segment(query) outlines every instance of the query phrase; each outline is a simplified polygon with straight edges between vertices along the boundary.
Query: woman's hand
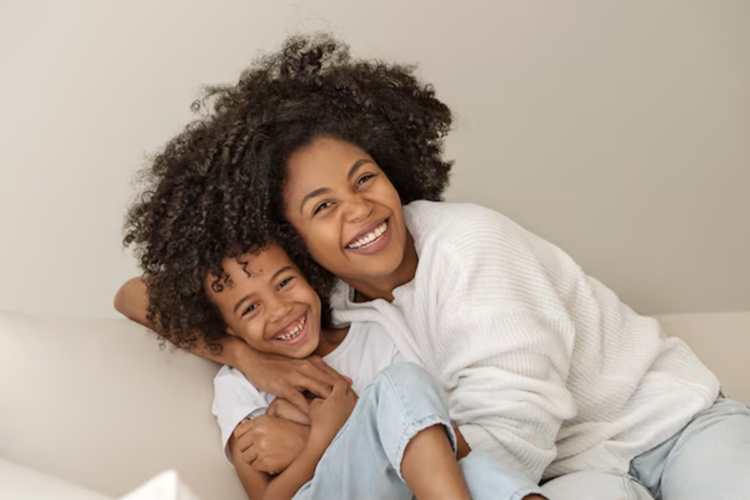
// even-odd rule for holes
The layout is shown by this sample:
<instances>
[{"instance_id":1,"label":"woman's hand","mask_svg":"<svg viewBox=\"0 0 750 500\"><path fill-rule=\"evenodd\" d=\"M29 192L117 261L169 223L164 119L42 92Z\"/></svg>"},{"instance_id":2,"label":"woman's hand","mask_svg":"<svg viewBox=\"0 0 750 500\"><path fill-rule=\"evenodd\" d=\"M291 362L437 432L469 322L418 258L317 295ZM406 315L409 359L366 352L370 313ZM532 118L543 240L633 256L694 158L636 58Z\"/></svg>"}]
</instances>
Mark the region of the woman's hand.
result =
<instances>
[{"instance_id":1,"label":"woman's hand","mask_svg":"<svg viewBox=\"0 0 750 500\"><path fill-rule=\"evenodd\" d=\"M253 351L254 355L237 359L231 365L238 369L258 388L286 400L305 414L309 414L309 404L302 391L307 391L321 397L325 398L329 396L337 379L338 374L327 366L320 357L312 356L305 359L293 359L274 355L257 353Z\"/></svg>"},{"instance_id":2,"label":"woman's hand","mask_svg":"<svg viewBox=\"0 0 750 500\"><path fill-rule=\"evenodd\" d=\"M306 414L293 405L287 400L277 397L271 403L266 411L266 415L285 419L301 425L310 426L310 420Z\"/></svg>"},{"instance_id":3,"label":"woman's hand","mask_svg":"<svg viewBox=\"0 0 750 500\"><path fill-rule=\"evenodd\" d=\"M337 377L330 395L326 398L313 400L310 404L311 438L318 440L326 446L331 442L354 410L358 398L351 386L351 382L326 366L332 376Z\"/></svg>"},{"instance_id":4,"label":"woman's hand","mask_svg":"<svg viewBox=\"0 0 750 500\"><path fill-rule=\"evenodd\" d=\"M252 420L245 420L236 427L233 434L236 441L235 447L239 450L242 460L259 471L271 474L277 474L285 470L300 454L306 445L309 434L310 428L285 419L266 415L262 415Z\"/></svg>"}]
</instances>

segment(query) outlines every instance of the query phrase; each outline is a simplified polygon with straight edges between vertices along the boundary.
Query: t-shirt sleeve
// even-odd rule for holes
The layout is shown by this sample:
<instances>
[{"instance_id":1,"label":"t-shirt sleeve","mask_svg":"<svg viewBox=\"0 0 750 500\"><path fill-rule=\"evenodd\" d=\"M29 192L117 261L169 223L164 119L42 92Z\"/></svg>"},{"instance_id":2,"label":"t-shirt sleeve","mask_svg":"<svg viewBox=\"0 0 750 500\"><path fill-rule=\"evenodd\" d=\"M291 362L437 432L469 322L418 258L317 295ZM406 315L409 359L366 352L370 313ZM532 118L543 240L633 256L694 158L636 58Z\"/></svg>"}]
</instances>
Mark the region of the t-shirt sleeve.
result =
<instances>
[{"instance_id":1,"label":"t-shirt sleeve","mask_svg":"<svg viewBox=\"0 0 750 500\"><path fill-rule=\"evenodd\" d=\"M219 371L214 379L214 398L212 406L212 413L216 417L221 433L221 442L227 457L231 461L231 454L228 448L228 442L234 430L241 421L246 418L254 418L265 413L269 404L269 398L267 394L259 390L250 383L241 372L225 365Z\"/></svg>"}]
</instances>

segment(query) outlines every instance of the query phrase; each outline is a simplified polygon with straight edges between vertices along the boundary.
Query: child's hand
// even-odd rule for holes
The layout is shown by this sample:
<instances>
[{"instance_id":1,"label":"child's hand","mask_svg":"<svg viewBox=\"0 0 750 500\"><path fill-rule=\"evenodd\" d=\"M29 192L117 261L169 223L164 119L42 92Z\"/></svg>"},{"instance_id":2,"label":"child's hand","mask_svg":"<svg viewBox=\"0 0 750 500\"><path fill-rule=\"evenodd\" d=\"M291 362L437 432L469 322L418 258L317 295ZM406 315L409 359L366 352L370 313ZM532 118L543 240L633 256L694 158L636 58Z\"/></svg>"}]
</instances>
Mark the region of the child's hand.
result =
<instances>
[{"instance_id":1,"label":"child's hand","mask_svg":"<svg viewBox=\"0 0 750 500\"><path fill-rule=\"evenodd\" d=\"M351 387L350 381L333 371L336 377L332 392L328 398L314 400L310 403L311 439L319 439L327 446L334 438L351 414L359 398Z\"/></svg>"},{"instance_id":2,"label":"child's hand","mask_svg":"<svg viewBox=\"0 0 750 500\"><path fill-rule=\"evenodd\" d=\"M277 474L285 470L302 451L306 444L310 430L308 426L303 426L285 419L265 415L261 415L252 420L245 420L236 427L232 436L233 445L239 451L242 460L259 471L271 474Z\"/></svg>"},{"instance_id":3,"label":"child's hand","mask_svg":"<svg viewBox=\"0 0 750 500\"><path fill-rule=\"evenodd\" d=\"M310 419L300 410L286 399L277 397L272 402L265 413L270 416L281 418L294 422L301 425L310 426Z\"/></svg>"},{"instance_id":4,"label":"child's hand","mask_svg":"<svg viewBox=\"0 0 750 500\"><path fill-rule=\"evenodd\" d=\"M309 413L309 405L302 392L306 390L321 397L326 397L330 394L334 381L326 364L320 357L312 356L305 359L293 359L281 356L255 352L248 348L254 355L249 356L244 353L240 360L233 366L243 372L252 383L260 389L287 400L304 413Z\"/></svg>"}]
</instances>

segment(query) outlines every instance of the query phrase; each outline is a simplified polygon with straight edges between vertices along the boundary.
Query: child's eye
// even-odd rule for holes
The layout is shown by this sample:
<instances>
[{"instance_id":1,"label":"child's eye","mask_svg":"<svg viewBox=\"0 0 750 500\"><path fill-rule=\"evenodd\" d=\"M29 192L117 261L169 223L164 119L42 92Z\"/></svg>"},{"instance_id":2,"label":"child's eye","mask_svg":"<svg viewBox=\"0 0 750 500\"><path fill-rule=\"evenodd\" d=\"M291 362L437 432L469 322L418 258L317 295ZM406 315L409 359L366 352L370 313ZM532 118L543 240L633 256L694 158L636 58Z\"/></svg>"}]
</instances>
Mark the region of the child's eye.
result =
<instances>
[{"instance_id":1,"label":"child's eye","mask_svg":"<svg viewBox=\"0 0 750 500\"><path fill-rule=\"evenodd\" d=\"M242 314L243 317L249 314L258 308L258 304L252 304L248 306Z\"/></svg>"},{"instance_id":2,"label":"child's eye","mask_svg":"<svg viewBox=\"0 0 750 500\"><path fill-rule=\"evenodd\" d=\"M329 208L333 204L330 202L323 202L314 209L313 215L314 215L325 209Z\"/></svg>"},{"instance_id":3,"label":"child's eye","mask_svg":"<svg viewBox=\"0 0 750 500\"><path fill-rule=\"evenodd\" d=\"M278 284L277 289L278 290L282 289L283 288L289 284L294 278L292 277L290 277L283 280Z\"/></svg>"},{"instance_id":4,"label":"child's eye","mask_svg":"<svg viewBox=\"0 0 750 500\"><path fill-rule=\"evenodd\" d=\"M365 174L356 182L358 188L371 179L375 177L375 174Z\"/></svg>"}]
</instances>

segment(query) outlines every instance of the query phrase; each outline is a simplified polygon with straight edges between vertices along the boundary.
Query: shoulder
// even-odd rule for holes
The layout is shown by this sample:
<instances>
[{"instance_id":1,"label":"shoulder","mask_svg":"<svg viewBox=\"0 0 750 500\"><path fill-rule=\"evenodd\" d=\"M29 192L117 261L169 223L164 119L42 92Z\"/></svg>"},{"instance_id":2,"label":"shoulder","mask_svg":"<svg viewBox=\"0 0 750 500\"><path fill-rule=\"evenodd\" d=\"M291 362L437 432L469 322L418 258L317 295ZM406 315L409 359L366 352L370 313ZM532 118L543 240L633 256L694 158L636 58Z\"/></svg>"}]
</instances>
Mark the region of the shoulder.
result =
<instances>
[{"instance_id":1,"label":"shoulder","mask_svg":"<svg viewBox=\"0 0 750 500\"><path fill-rule=\"evenodd\" d=\"M358 356L363 352L370 356L374 353L382 354L386 352L391 352L395 346L389 334L381 324L371 321L352 321L347 339L351 347L350 352Z\"/></svg>"},{"instance_id":2,"label":"shoulder","mask_svg":"<svg viewBox=\"0 0 750 500\"><path fill-rule=\"evenodd\" d=\"M508 256L525 252L537 245L539 239L502 214L486 207L470 203L448 203L417 201L405 206L405 216L407 225L414 239L420 257L433 256L439 260L456 260L467 264L467 258L489 255L496 257L500 255Z\"/></svg>"},{"instance_id":3,"label":"shoulder","mask_svg":"<svg viewBox=\"0 0 750 500\"><path fill-rule=\"evenodd\" d=\"M474 220L485 221L499 221L505 218L500 213L480 205L469 203L455 203L418 200L404 206L404 213L407 225L411 231L422 233L429 233L433 231L439 231L454 227L461 227L461 223Z\"/></svg>"},{"instance_id":4,"label":"shoulder","mask_svg":"<svg viewBox=\"0 0 750 500\"><path fill-rule=\"evenodd\" d=\"M353 338L358 339L362 342L364 341L382 343L386 340L390 340L388 333L382 325L373 321L353 321L350 326L350 334Z\"/></svg>"},{"instance_id":5,"label":"shoulder","mask_svg":"<svg viewBox=\"0 0 750 500\"><path fill-rule=\"evenodd\" d=\"M560 293L569 291L586 276L578 265L564 252L553 244L531 233L507 217L493 210L474 204L443 204L445 207L416 206L410 217L416 215L422 228L429 227L427 231L413 233L419 256L417 275L423 289L439 291L428 292L445 298L449 295L445 290L452 290L451 300L459 297L462 301L476 305L496 305L500 296L508 308L525 307L532 303L540 307L545 303L554 303L556 308L562 307L557 297Z\"/></svg>"},{"instance_id":6,"label":"shoulder","mask_svg":"<svg viewBox=\"0 0 750 500\"><path fill-rule=\"evenodd\" d=\"M244 375L241 371L225 365L218 372L214 378L213 382L214 388L214 399L215 403L229 403L239 400L245 401L249 400L260 401L265 401L268 395L254 386Z\"/></svg>"}]
</instances>

